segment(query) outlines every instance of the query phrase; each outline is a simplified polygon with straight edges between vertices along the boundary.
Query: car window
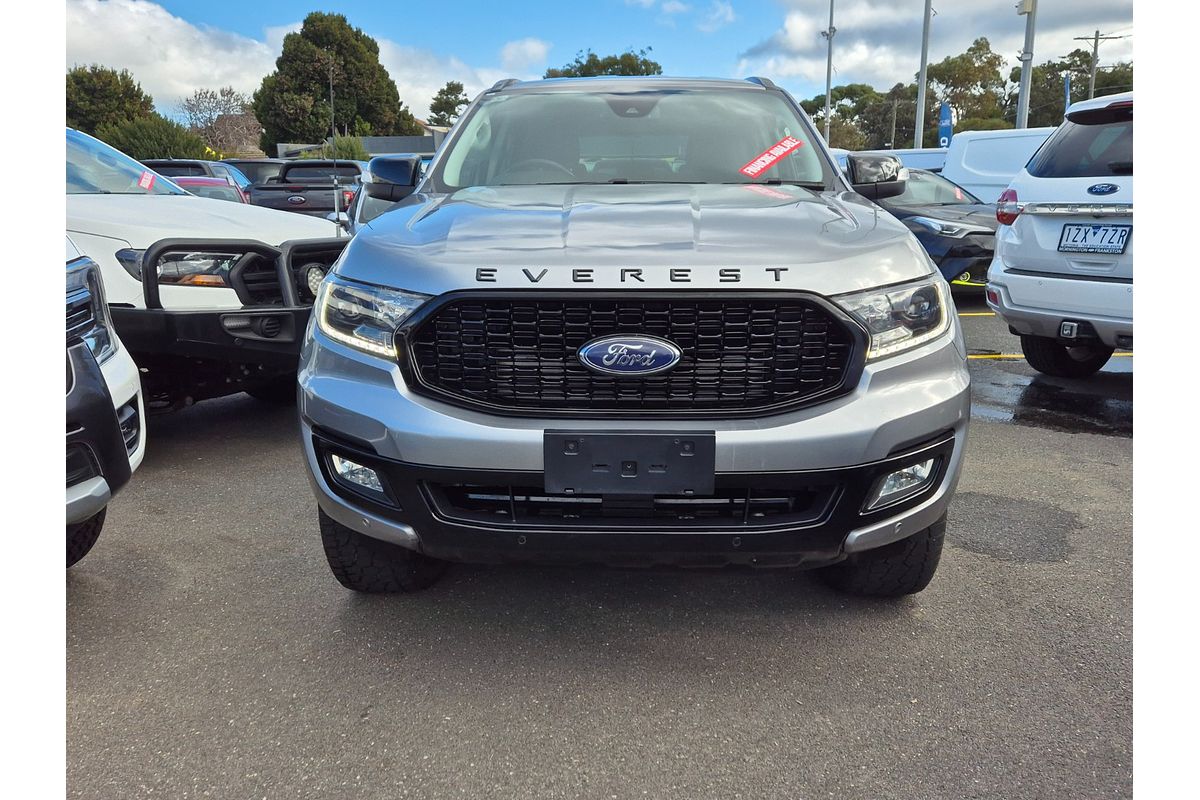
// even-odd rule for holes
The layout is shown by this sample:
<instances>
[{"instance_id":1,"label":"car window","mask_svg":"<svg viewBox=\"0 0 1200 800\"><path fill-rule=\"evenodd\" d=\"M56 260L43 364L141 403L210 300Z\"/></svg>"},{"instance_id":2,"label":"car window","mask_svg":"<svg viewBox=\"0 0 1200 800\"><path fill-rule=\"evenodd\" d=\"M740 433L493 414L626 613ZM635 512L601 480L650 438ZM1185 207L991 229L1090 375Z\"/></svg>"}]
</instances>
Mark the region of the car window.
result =
<instances>
[{"instance_id":1,"label":"car window","mask_svg":"<svg viewBox=\"0 0 1200 800\"><path fill-rule=\"evenodd\" d=\"M250 183L264 183L270 178L278 175L283 165L278 163L268 162L244 162L233 165L244 175L245 175Z\"/></svg>"},{"instance_id":2,"label":"car window","mask_svg":"<svg viewBox=\"0 0 1200 800\"><path fill-rule=\"evenodd\" d=\"M160 174L171 177L198 176L206 176L207 174L203 166L198 164L176 163L150 162L151 168Z\"/></svg>"},{"instance_id":3,"label":"car window","mask_svg":"<svg viewBox=\"0 0 1200 800\"><path fill-rule=\"evenodd\" d=\"M981 200L950 181L932 173L919 170L911 170L905 186L905 190L901 195L888 199L887 203L898 205L936 205L979 204Z\"/></svg>"},{"instance_id":4,"label":"car window","mask_svg":"<svg viewBox=\"0 0 1200 800\"><path fill-rule=\"evenodd\" d=\"M833 173L814 145L814 134L783 96L775 92L704 88L645 90L633 92L555 91L502 94L486 98L472 110L431 176L435 185L451 190L468 186L533 185L548 183L745 183L778 180L826 185Z\"/></svg>"},{"instance_id":5,"label":"car window","mask_svg":"<svg viewBox=\"0 0 1200 800\"><path fill-rule=\"evenodd\" d=\"M243 202L240 193L236 187L231 185L221 186L206 185L204 186L190 186L186 187L190 193L198 196L207 198L237 202Z\"/></svg>"},{"instance_id":6,"label":"car window","mask_svg":"<svg viewBox=\"0 0 1200 800\"><path fill-rule=\"evenodd\" d=\"M168 180L161 178L147 167L101 141L74 130L66 130L66 194L129 194L182 195L187 194Z\"/></svg>"},{"instance_id":7,"label":"car window","mask_svg":"<svg viewBox=\"0 0 1200 800\"><path fill-rule=\"evenodd\" d=\"M217 164L210 165L214 172L220 169L219 176L228 178L238 187L242 189L248 188L251 184L250 180L237 168L231 165Z\"/></svg>"},{"instance_id":8,"label":"car window","mask_svg":"<svg viewBox=\"0 0 1200 800\"><path fill-rule=\"evenodd\" d=\"M339 166L335 168L331 165L327 166L289 166L282 177L285 182L308 183L329 183L332 176L336 175L343 180L347 178L359 178L360 170L356 165Z\"/></svg>"},{"instance_id":9,"label":"car window","mask_svg":"<svg viewBox=\"0 0 1200 800\"><path fill-rule=\"evenodd\" d=\"M1101 177L1132 175L1133 114L1131 105L1075 114L1060 126L1031 160L1026 168L1031 176L1048 178Z\"/></svg>"}]
</instances>

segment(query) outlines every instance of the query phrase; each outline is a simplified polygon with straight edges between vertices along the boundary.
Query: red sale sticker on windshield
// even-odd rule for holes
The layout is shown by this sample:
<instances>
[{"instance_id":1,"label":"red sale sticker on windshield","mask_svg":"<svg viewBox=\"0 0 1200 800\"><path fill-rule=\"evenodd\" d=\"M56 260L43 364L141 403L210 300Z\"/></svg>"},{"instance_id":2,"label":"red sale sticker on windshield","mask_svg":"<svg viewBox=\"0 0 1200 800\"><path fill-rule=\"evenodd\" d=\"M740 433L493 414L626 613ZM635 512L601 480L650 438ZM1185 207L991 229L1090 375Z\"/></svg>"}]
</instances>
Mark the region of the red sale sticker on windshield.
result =
<instances>
[{"instance_id":1,"label":"red sale sticker on windshield","mask_svg":"<svg viewBox=\"0 0 1200 800\"><path fill-rule=\"evenodd\" d=\"M770 148L742 167L739 171L749 177L754 177L771 168L780 160L803 145L803 142L793 137L789 136L782 139Z\"/></svg>"},{"instance_id":2,"label":"red sale sticker on windshield","mask_svg":"<svg viewBox=\"0 0 1200 800\"><path fill-rule=\"evenodd\" d=\"M155 181L155 177L154 173L147 171L143 171L137 183L138 187L148 192L152 187Z\"/></svg>"}]
</instances>

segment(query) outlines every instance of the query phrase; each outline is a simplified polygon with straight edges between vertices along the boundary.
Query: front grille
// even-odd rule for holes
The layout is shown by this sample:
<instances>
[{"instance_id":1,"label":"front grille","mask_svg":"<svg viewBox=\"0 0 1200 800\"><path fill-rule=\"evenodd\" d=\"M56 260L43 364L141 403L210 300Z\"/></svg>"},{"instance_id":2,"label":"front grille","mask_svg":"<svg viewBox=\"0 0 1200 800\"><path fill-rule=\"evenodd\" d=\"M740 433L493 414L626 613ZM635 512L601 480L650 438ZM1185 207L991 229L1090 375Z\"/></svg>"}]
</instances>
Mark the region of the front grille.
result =
<instances>
[{"instance_id":1,"label":"front grille","mask_svg":"<svg viewBox=\"0 0 1200 800\"><path fill-rule=\"evenodd\" d=\"M644 497L550 494L539 488L523 486L424 483L432 508L445 519L498 526L551 527L582 522L592 527L643 527L726 529L803 525L823 518L836 490L835 485L782 489L719 488L710 496L648 496Z\"/></svg>"},{"instance_id":2,"label":"front grille","mask_svg":"<svg viewBox=\"0 0 1200 800\"><path fill-rule=\"evenodd\" d=\"M81 338L91 331L96 322L92 302L92 296L88 291L74 293L66 298L66 333L68 342Z\"/></svg>"},{"instance_id":3,"label":"front grille","mask_svg":"<svg viewBox=\"0 0 1200 800\"><path fill-rule=\"evenodd\" d=\"M787 409L825 399L851 388L858 342L850 327L820 300L797 293L690 297L686 294L636 293L573 296L512 293L504 295L459 295L423 316L406 335L417 391L506 414L596 412L644 414L690 412L721 416ZM671 372L642 378L596 374L582 365L577 356L579 348L596 337L619 334L657 336L675 343L683 351L680 362Z\"/></svg>"}]
</instances>

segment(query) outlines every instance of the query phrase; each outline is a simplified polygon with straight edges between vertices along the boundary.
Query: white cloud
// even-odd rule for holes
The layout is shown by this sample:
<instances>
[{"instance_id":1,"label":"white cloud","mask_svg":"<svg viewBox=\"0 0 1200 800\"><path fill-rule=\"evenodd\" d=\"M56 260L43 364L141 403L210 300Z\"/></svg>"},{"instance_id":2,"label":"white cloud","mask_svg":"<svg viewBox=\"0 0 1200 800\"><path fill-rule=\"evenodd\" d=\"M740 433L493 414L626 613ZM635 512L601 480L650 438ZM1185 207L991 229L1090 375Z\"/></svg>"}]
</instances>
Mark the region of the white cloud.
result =
<instances>
[{"instance_id":1,"label":"white cloud","mask_svg":"<svg viewBox=\"0 0 1200 800\"><path fill-rule=\"evenodd\" d=\"M661 12L666 15L671 15L684 13L690 10L691 6L678 0L665 0L660 7Z\"/></svg>"},{"instance_id":2,"label":"white cloud","mask_svg":"<svg viewBox=\"0 0 1200 800\"><path fill-rule=\"evenodd\" d=\"M713 32L735 21L737 17L731 3L723 0L714 0L703 18L698 22L696 27L703 32Z\"/></svg>"},{"instance_id":3,"label":"white cloud","mask_svg":"<svg viewBox=\"0 0 1200 800\"><path fill-rule=\"evenodd\" d=\"M500 55L502 68L513 71L518 71L533 67L539 67L545 64L551 44L536 38L530 37L508 42L501 48Z\"/></svg>"},{"instance_id":4,"label":"white cloud","mask_svg":"<svg viewBox=\"0 0 1200 800\"><path fill-rule=\"evenodd\" d=\"M650 8L655 4L656 0L625 0L626 5L637 6L644 8Z\"/></svg>"}]
</instances>

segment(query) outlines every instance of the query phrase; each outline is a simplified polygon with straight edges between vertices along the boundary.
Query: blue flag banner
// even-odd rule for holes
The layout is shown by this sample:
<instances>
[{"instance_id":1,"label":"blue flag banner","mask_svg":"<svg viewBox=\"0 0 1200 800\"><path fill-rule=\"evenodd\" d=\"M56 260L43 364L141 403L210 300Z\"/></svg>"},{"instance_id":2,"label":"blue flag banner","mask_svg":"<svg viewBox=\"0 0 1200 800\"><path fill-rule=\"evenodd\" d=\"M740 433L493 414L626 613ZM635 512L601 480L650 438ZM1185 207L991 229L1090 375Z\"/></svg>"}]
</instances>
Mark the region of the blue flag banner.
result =
<instances>
[{"instance_id":1,"label":"blue flag banner","mask_svg":"<svg viewBox=\"0 0 1200 800\"><path fill-rule=\"evenodd\" d=\"M939 147L948 147L952 136L952 119L950 107L948 103L941 103L938 132L939 140Z\"/></svg>"}]
</instances>

